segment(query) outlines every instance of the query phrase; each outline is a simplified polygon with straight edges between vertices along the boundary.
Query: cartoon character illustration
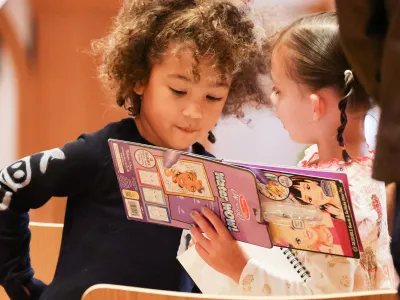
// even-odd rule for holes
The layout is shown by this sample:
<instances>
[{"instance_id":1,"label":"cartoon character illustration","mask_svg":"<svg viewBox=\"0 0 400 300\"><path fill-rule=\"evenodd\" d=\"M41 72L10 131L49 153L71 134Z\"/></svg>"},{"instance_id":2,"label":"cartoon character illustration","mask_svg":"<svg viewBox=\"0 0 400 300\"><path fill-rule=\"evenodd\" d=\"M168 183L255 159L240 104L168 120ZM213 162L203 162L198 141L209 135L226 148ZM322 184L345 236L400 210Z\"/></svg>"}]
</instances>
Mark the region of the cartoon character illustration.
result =
<instances>
[{"instance_id":1,"label":"cartoon character illustration","mask_svg":"<svg viewBox=\"0 0 400 300\"><path fill-rule=\"evenodd\" d=\"M266 197L272 200L277 200L279 201L287 199L289 195L289 189L279 183L278 179L275 175L267 173L264 173L265 177L269 180L265 183L261 183L257 178L257 186L260 193Z\"/></svg>"},{"instance_id":2,"label":"cartoon character illustration","mask_svg":"<svg viewBox=\"0 0 400 300\"><path fill-rule=\"evenodd\" d=\"M169 195L174 195L184 197L188 197L207 200L210 201L215 201L215 199L210 185L206 171L203 163L189 160L180 159L176 162L168 167L164 165L163 157L156 157L156 164L161 180L164 192Z\"/></svg>"},{"instance_id":3,"label":"cartoon character illustration","mask_svg":"<svg viewBox=\"0 0 400 300\"><path fill-rule=\"evenodd\" d=\"M275 245L303 250L315 251L336 254L343 254L339 239L336 235L333 225L329 217L317 225L308 223L307 221L298 222L294 222L290 219L278 217L273 218L269 223L268 228Z\"/></svg>"},{"instance_id":4,"label":"cartoon character illustration","mask_svg":"<svg viewBox=\"0 0 400 300\"><path fill-rule=\"evenodd\" d=\"M183 188L189 191L190 192L196 192L203 193L204 191L204 187L202 181L198 178L196 173L194 170L190 170L180 171L172 167L168 169L164 169L165 176L172 177L173 184L174 183L175 183L179 185L179 187Z\"/></svg>"},{"instance_id":5,"label":"cartoon character illustration","mask_svg":"<svg viewBox=\"0 0 400 300\"><path fill-rule=\"evenodd\" d=\"M293 184L290 188L290 192L299 203L305 205L312 205L319 208L323 211L325 211L330 214L332 218L340 220L345 220L344 213L340 201L339 197L335 197L331 185L331 181L327 180L315 180L317 179L309 180L301 177L299 178L291 178Z\"/></svg>"}]
</instances>

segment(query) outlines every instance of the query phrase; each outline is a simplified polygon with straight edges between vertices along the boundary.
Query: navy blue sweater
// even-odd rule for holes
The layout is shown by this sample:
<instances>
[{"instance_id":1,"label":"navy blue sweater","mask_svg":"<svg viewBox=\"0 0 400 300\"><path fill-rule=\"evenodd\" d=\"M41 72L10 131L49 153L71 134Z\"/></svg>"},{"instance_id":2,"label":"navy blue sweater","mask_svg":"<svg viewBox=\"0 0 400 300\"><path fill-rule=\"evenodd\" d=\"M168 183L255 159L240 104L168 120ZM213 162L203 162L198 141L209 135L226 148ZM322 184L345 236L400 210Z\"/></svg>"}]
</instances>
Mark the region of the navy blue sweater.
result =
<instances>
[{"instance_id":1,"label":"navy blue sweater","mask_svg":"<svg viewBox=\"0 0 400 300\"><path fill-rule=\"evenodd\" d=\"M0 199L9 209L0 212L0 284L4 286L10 297L20 299L24 293L20 285L28 286L32 295L29 299L46 299L69 300L80 299L85 290L94 284L105 283L178 291L183 270L176 258L182 230L175 228L127 220L107 141L110 138L149 144L139 133L133 119L129 118L108 125L94 134L84 134L79 139L60 148L36 154L21 160L2 170L0 174ZM68 197L60 254L54 278L51 284L47 287L34 279L29 257L30 232L28 228L29 218L28 213L29 209L41 207L53 196ZM193 144L195 154L210 156L200 144Z\"/></svg>"}]
</instances>

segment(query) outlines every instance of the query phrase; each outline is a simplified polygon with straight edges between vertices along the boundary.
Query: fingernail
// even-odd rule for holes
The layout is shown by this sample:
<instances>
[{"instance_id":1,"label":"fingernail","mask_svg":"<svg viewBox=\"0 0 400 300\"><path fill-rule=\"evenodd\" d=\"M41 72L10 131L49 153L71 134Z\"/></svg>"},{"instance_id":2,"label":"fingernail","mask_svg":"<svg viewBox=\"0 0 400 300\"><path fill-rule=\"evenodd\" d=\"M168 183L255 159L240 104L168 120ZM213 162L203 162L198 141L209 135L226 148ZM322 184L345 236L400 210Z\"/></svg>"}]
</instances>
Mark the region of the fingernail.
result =
<instances>
[{"instance_id":1,"label":"fingernail","mask_svg":"<svg viewBox=\"0 0 400 300\"><path fill-rule=\"evenodd\" d=\"M208 208L207 207L203 207L202 210L204 211L208 211Z\"/></svg>"},{"instance_id":2,"label":"fingernail","mask_svg":"<svg viewBox=\"0 0 400 300\"><path fill-rule=\"evenodd\" d=\"M189 226L189 229L192 229L194 227L191 223Z\"/></svg>"},{"instance_id":3,"label":"fingernail","mask_svg":"<svg viewBox=\"0 0 400 300\"><path fill-rule=\"evenodd\" d=\"M193 210L191 213L191 216L195 216L196 214L195 210L194 212Z\"/></svg>"}]
</instances>

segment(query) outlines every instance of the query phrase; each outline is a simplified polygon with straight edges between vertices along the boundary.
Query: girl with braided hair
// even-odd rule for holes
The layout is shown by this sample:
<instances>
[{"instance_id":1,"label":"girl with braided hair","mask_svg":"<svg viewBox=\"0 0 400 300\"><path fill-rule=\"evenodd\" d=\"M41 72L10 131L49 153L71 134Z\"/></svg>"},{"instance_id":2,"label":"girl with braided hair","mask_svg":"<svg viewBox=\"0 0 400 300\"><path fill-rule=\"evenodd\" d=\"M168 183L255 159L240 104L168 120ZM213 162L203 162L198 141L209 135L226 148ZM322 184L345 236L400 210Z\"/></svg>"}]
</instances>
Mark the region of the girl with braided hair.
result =
<instances>
[{"instance_id":1,"label":"girl with braided hair","mask_svg":"<svg viewBox=\"0 0 400 300\"><path fill-rule=\"evenodd\" d=\"M271 55L271 73L274 84L272 100L276 108L276 114L295 142L314 145L306 151L305 158L299 163L302 167L346 172L349 180L351 197L357 225L364 248L360 259L333 256L324 254L300 251L296 254L298 259L311 273L305 284L279 278L270 273L267 267L246 256L242 249L231 238L216 216L209 210L204 210L203 215L193 212L193 218L197 225L192 227L192 233L197 242L196 247L198 253L212 268L228 276L238 283L244 293L258 295L281 295L320 294L395 288L394 270L389 249L390 240L387 223L385 185L371 178L373 154L368 148L364 134L364 117L371 106L368 95L364 91L354 75L341 47L336 13L319 13L302 17L283 30L275 42ZM208 235L209 240L205 240L201 234L199 228ZM210 229L210 222L214 228Z\"/></svg>"}]
</instances>

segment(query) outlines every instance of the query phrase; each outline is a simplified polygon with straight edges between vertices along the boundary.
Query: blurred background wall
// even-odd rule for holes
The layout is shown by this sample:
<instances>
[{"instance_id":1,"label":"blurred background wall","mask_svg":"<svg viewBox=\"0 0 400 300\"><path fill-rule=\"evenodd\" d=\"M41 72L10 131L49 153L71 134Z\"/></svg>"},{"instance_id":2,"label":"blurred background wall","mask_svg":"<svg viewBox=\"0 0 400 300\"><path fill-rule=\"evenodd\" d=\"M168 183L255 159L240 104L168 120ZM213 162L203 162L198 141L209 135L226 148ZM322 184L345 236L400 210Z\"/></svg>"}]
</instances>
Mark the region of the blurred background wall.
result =
<instances>
[{"instance_id":1,"label":"blurred background wall","mask_svg":"<svg viewBox=\"0 0 400 300\"><path fill-rule=\"evenodd\" d=\"M84 52L90 49L90 41L101 36L105 33L120 5L120 0L0 0L0 169L18 158L32 153L59 146L78 137L80 133L95 131L111 121L117 120L127 115L125 111L114 106L114 100L107 97L96 78L95 65L92 58ZM218 141L215 145L207 145L212 152L218 156L234 159L255 161L268 163L294 165L304 146L293 144L278 120L267 110L257 111L253 109L246 109L246 118L250 123L233 119L222 120L214 130ZM319 11L334 10L334 5L332 0L254 0L254 8L262 15L263 23L282 26L302 14ZM52 199L42 208L31 211L31 220L36 221L62 223L65 209L65 199ZM367 119L370 144L374 145L377 112L373 112L374 116Z\"/></svg>"}]
</instances>

